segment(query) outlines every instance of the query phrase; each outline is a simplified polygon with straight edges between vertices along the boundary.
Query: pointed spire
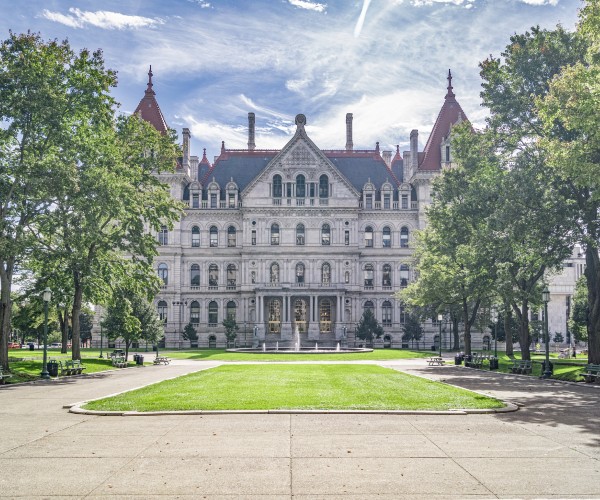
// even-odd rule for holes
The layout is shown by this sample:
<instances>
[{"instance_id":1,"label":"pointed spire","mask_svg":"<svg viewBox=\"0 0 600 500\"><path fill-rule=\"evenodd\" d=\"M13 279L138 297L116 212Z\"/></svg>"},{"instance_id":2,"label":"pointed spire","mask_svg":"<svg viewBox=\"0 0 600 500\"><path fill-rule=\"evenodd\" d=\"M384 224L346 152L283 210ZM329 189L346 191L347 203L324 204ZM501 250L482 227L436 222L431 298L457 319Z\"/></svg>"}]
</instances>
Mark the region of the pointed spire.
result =
<instances>
[{"instance_id":1,"label":"pointed spire","mask_svg":"<svg viewBox=\"0 0 600 500\"><path fill-rule=\"evenodd\" d=\"M221 150L221 154L224 154L225 152L225 141L222 141Z\"/></svg>"},{"instance_id":2,"label":"pointed spire","mask_svg":"<svg viewBox=\"0 0 600 500\"><path fill-rule=\"evenodd\" d=\"M208 161L207 159L206 152L206 148L203 148L203 157L201 161L206 161L204 160Z\"/></svg>"},{"instance_id":3,"label":"pointed spire","mask_svg":"<svg viewBox=\"0 0 600 500\"><path fill-rule=\"evenodd\" d=\"M446 99L451 98L455 98L455 95L452 90L453 89L452 84L452 78L451 71L449 68L448 72L448 76L447 78L448 82L447 93L445 97Z\"/></svg>"},{"instance_id":4,"label":"pointed spire","mask_svg":"<svg viewBox=\"0 0 600 500\"><path fill-rule=\"evenodd\" d=\"M147 88L145 92L147 94L153 94L154 96L155 92L153 90L152 76L153 76L151 65L150 65L148 73L148 81Z\"/></svg>"},{"instance_id":5,"label":"pointed spire","mask_svg":"<svg viewBox=\"0 0 600 500\"><path fill-rule=\"evenodd\" d=\"M376 142L376 146L375 150L377 154L378 152L378 155L380 151L379 142L379 141Z\"/></svg>"},{"instance_id":6,"label":"pointed spire","mask_svg":"<svg viewBox=\"0 0 600 500\"><path fill-rule=\"evenodd\" d=\"M147 88L134 113L140 116L144 120L153 125L160 133L165 134L168 129L166 122L155 97L155 93L153 89L152 77L153 75L151 65L148 74L148 79Z\"/></svg>"}]
</instances>

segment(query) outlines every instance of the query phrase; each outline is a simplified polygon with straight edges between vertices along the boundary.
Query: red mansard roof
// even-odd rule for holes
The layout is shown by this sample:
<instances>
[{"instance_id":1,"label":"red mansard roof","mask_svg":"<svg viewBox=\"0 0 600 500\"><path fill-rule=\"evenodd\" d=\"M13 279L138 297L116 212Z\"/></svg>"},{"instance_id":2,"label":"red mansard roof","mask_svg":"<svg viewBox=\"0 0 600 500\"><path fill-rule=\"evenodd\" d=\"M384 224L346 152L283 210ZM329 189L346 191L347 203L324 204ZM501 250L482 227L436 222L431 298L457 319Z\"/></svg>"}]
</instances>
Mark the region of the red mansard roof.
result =
<instances>
[{"instance_id":1,"label":"red mansard roof","mask_svg":"<svg viewBox=\"0 0 600 500\"><path fill-rule=\"evenodd\" d=\"M423 159L419 158L419 170L440 170L441 166L441 153L440 146L442 142L448 135L452 125L466 119L464 112L457 101L453 92L451 83L452 77L449 69L448 76L449 83L447 89L448 91L445 97L445 101L441 109L423 152Z\"/></svg>"},{"instance_id":2,"label":"red mansard roof","mask_svg":"<svg viewBox=\"0 0 600 500\"><path fill-rule=\"evenodd\" d=\"M155 93L152 88L153 86L152 79L151 65L148 74L149 78L144 97L140 101L134 113L139 115L144 120L148 122L156 128L160 133L165 134L168 129L166 122L155 97Z\"/></svg>"}]
</instances>

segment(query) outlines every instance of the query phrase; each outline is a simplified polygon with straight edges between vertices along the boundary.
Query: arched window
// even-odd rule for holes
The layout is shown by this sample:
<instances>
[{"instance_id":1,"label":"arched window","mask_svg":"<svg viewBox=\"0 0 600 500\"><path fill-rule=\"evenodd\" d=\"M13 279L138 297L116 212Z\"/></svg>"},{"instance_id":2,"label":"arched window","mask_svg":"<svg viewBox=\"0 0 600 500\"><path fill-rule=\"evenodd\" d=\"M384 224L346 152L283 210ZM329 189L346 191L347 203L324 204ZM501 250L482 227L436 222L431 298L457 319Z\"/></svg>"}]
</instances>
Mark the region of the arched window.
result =
<instances>
[{"instance_id":1,"label":"arched window","mask_svg":"<svg viewBox=\"0 0 600 500\"><path fill-rule=\"evenodd\" d=\"M400 286L401 288L405 288L408 284L409 276L409 266L406 264L402 264L400 267Z\"/></svg>"},{"instance_id":2,"label":"arched window","mask_svg":"<svg viewBox=\"0 0 600 500\"><path fill-rule=\"evenodd\" d=\"M367 287L373 287L374 285L374 268L372 264L367 264L364 268L364 286Z\"/></svg>"},{"instance_id":3,"label":"arched window","mask_svg":"<svg viewBox=\"0 0 600 500\"><path fill-rule=\"evenodd\" d=\"M319 181L319 198L328 198L329 196L329 183L327 175L324 174L320 176Z\"/></svg>"},{"instance_id":4,"label":"arched window","mask_svg":"<svg viewBox=\"0 0 600 500\"><path fill-rule=\"evenodd\" d=\"M296 245L304 245L305 243L305 226L302 224L298 224L296 227Z\"/></svg>"},{"instance_id":5,"label":"arched window","mask_svg":"<svg viewBox=\"0 0 600 500\"><path fill-rule=\"evenodd\" d=\"M363 310L365 311L369 310L372 312L374 312L374 305L372 301L367 301L364 303Z\"/></svg>"},{"instance_id":6,"label":"arched window","mask_svg":"<svg viewBox=\"0 0 600 500\"><path fill-rule=\"evenodd\" d=\"M273 176L273 197L276 198L281 198L282 196L282 179L281 175L277 174Z\"/></svg>"},{"instance_id":7,"label":"arched window","mask_svg":"<svg viewBox=\"0 0 600 500\"><path fill-rule=\"evenodd\" d=\"M365 229L365 247L373 247L373 230L371 226L367 226Z\"/></svg>"},{"instance_id":8,"label":"arched window","mask_svg":"<svg viewBox=\"0 0 600 500\"><path fill-rule=\"evenodd\" d=\"M326 333L331 331L332 324L332 320L331 301L328 299L322 299L320 303L319 310L320 328L320 332Z\"/></svg>"},{"instance_id":9,"label":"arched window","mask_svg":"<svg viewBox=\"0 0 600 500\"><path fill-rule=\"evenodd\" d=\"M308 319L307 310L307 304L306 300L302 299L296 299L294 303L294 324L295 322L294 331L297 327L298 332L302 333L307 331L307 317Z\"/></svg>"},{"instance_id":10,"label":"arched window","mask_svg":"<svg viewBox=\"0 0 600 500\"><path fill-rule=\"evenodd\" d=\"M350 283L350 271L345 271L345 283L348 284Z\"/></svg>"},{"instance_id":11,"label":"arched window","mask_svg":"<svg viewBox=\"0 0 600 500\"><path fill-rule=\"evenodd\" d=\"M280 231L279 226L276 222L271 225L271 231L270 229L271 235L271 245L279 245L280 237Z\"/></svg>"},{"instance_id":12,"label":"arched window","mask_svg":"<svg viewBox=\"0 0 600 500\"><path fill-rule=\"evenodd\" d=\"M400 306L400 315L399 319L401 324L404 324L406 321L408 313L406 312L406 308L402 303Z\"/></svg>"},{"instance_id":13,"label":"arched window","mask_svg":"<svg viewBox=\"0 0 600 500\"><path fill-rule=\"evenodd\" d=\"M403 227L401 228L400 237L400 246L403 248L408 248L409 244L409 231L407 227Z\"/></svg>"},{"instance_id":14,"label":"arched window","mask_svg":"<svg viewBox=\"0 0 600 500\"><path fill-rule=\"evenodd\" d=\"M216 301L210 301L208 307L208 320L209 326L217 326L218 322L218 305Z\"/></svg>"},{"instance_id":15,"label":"arched window","mask_svg":"<svg viewBox=\"0 0 600 500\"><path fill-rule=\"evenodd\" d=\"M193 226L192 229L191 247L200 247L200 230L197 226Z\"/></svg>"},{"instance_id":16,"label":"arched window","mask_svg":"<svg viewBox=\"0 0 600 500\"><path fill-rule=\"evenodd\" d=\"M279 265L276 263L272 263L270 267L270 283L274 285L278 284L279 282Z\"/></svg>"},{"instance_id":17,"label":"arched window","mask_svg":"<svg viewBox=\"0 0 600 500\"><path fill-rule=\"evenodd\" d=\"M330 264L326 262L322 264L321 273L321 281L322 285L327 285L327 286L331 284L331 268Z\"/></svg>"},{"instance_id":18,"label":"arched window","mask_svg":"<svg viewBox=\"0 0 600 500\"><path fill-rule=\"evenodd\" d=\"M298 263L297 262L295 271L296 277L296 283L299 284L304 284L305 282L305 267L303 263Z\"/></svg>"},{"instance_id":19,"label":"arched window","mask_svg":"<svg viewBox=\"0 0 600 500\"><path fill-rule=\"evenodd\" d=\"M383 234L382 243L384 248L388 248L391 247L391 229L387 226L383 228Z\"/></svg>"},{"instance_id":20,"label":"arched window","mask_svg":"<svg viewBox=\"0 0 600 500\"><path fill-rule=\"evenodd\" d=\"M226 308L226 315L227 319L234 320L236 319L236 305L234 301L228 301Z\"/></svg>"},{"instance_id":21,"label":"arched window","mask_svg":"<svg viewBox=\"0 0 600 500\"><path fill-rule=\"evenodd\" d=\"M269 320L268 318L269 332L272 333L279 333L281 329L281 301L278 299L272 299L269 304Z\"/></svg>"},{"instance_id":22,"label":"arched window","mask_svg":"<svg viewBox=\"0 0 600 500\"><path fill-rule=\"evenodd\" d=\"M384 264L382 268L382 286L385 287L391 287L391 265L387 264Z\"/></svg>"},{"instance_id":23,"label":"arched window","mask_svg":"<svg viewBox=\"0 0 600 500\"><path fill-rule=\"evenodd\" d=\"M199 302L195 301L193 301L190 306L190 323L195 324L193 325L198 325L200 321L200 307Z\"/></svg>"},{"instance_id":24,"label":"arched window","mask_svg":"<svg viewBox=\"0 0 600 500\"><path fill-rule=\"evenodd\" d=\"M306 194L306 191L305 176L301 174L299 174L296 178L296 197L299 198L304 198Z\"/></svg>"},{"instance_id":25,"label":"arched window","mask_svg":"<svg viewBox=\"0 0 600 500\"><path fill-rule=\"evenodd\" d=\"M168 245L168 230L167 226L161 226L161 228L158 234L158 239L159 245Z\"/></svg>"},{"instance_id":26,"label":"arched window","mask_svg":"<svg viewBox=\"0 0 600 500\"><path fill-rule=\"evenodd\" d=\"M168 285L168 268L166 264L165 263L161 263L158 267L158 275L161 280L162 280L164 285Z\"/></svg>"},{"instance_id":27,"label":"arched window","mask_svg":"<svg viewBox=\"0 0 600 500\"><path fill-rule=\"evenodd\" d=\"M218 287L218 276L219 272L218 267L216 264L211 264L209 267L209 287L214 287L214 288Z\"/></svg>"},{"instance_id":28,"label":"arched window","mask_svg":"<svg viewBox=\"0 0 600 500\"><path fill-rule=\"evenodd\" d=\"M193 264L190 269L190 286L195 287L199 287L200 285L200 266L197 264Z\"/></svg>"},{"instance_id":29,"label":"arched window","mask_svg":"<svg viewBox=\"0 0 600 500\"><path fill-rule=\"evenodd\" d=\"M329 224L323 224L321 230L321 241L322 245L330 245L330 240L331 242L330 235L330 228Z\"/></svg>"},{"instance_id":30,"label":"arched window","mask_svg":"<svg viewBox=\"0 0 600 500\"><path fill-rule=\"evenodd\" d=\"M167 323L167 319L168 307L167 302L162 300L158 302L157 306L158 314L159 318L162 322Z\"/></svg>"},{"instance_id":31,"label":"arched window","mask_svg":"<svg viewBox=\"0 0 600 500\"><path fill-rule=\"evenodd\" d=\"M227 288L230 289L235 289L237 284L237 269L235 265L230 263L227 267Z\"/></svg>"},{"instance_id":32,"label":"arched window","mask_svg":"<svg viewBox=\"0 0 600 500\"><path fill-rule=\"evenodd\" d=\"M392 324L392 306L390 301L384 301L382 305L382 325L385 326L391 326Z\"/></svg>"},{"instance_id":33,"label":"arched window","mask_svg":"<svg viewBox=\"0 0 600 500\"><path fill-rule=\"evenodd\" d=\"M233 226L229 226L227 232L228 236L227 237L228 247L235 247L236 245L236 228Z\"/></svg>"},{"instance_id":34,"label":"arched window","mask_svg":"<svg viewBox=\"0 0 600 500\"><path fill-rule=\"evenodd\" d=\"M255 271L251 271L251 283L254 284L256 283L256 273Z\"/></svg>"},{"instance_id":35,"label":"arched window","mask_svg":"<svg viewBox=\"0 0 600 500\"><path fill-rule=\"evenodd\" d=\"M210 235L210 247L217 247L218 245L218 230L216 226L211 226L209 231Z\"/></svg>"}]
</instances>

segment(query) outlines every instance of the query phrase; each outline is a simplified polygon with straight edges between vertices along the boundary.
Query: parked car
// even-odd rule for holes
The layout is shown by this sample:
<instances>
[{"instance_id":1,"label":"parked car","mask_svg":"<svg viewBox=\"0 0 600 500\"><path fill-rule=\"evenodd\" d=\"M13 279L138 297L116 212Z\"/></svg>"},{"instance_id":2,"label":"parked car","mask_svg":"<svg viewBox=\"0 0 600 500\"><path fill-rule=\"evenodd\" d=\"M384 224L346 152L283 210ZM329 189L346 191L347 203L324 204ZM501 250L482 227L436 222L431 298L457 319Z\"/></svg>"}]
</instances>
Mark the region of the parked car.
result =
<instances>
[{"instance_id":1,"label":"parked car","mask_svg":"<svg viewBox=\"0 0 600 500\"><path fill-rule=\"evenodd\" d=\"M62 343L56 342L50 345L51 348L60 348L62 347Z\"/></svg>"},{"instance_id":2,"label":"parked car","mask_svg":"<svg viewBox=\"0 0 600 500\"><path fill-rule=\"evenodd\" d=\"M17 349L21 348L21 344L14 342L9 342L8 344L8 348L11 349Z\"/></svg>"}]
</instances>

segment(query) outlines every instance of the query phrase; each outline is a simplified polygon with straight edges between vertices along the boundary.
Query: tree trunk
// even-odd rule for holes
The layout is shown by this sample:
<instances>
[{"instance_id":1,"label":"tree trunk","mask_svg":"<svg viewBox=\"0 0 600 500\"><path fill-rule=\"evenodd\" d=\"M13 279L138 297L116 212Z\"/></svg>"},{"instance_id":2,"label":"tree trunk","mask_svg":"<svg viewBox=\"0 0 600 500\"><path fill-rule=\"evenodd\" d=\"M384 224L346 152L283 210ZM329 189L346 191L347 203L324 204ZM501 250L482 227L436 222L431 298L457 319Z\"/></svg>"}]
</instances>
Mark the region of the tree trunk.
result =
<instances>
[{"instance_id":1,"label":"tree trunk","mask_svg":"<svg viewBox=\"0 0 600 500\"><path fill-rule=\"evenodd\" d=\"M451 315L452 324L453 336L453 350L458 351L460 350L459 327L459 320L458 316L454 315Z\"/></svg>"},{"instance_id":2,"label":"tree trunk","mask_svg":"<svg viewBox=\"0 0 600 500\"><path fill-rule=\"evenodd\" d=\"M508 357L514 358L514 354L512 336L513 335L512 328L512 312L508 304L505 305L504 323L504 327L506 348L505 350Z\"/></svg>"},{"instance_id":3,"label":"tree trunk","mask_svg":"<svg viewBox=\"0 0 600 500\"><path fill-rule=\"evenodd\" d=\"M472 355L471 347L470 320L468 312L468 304L466 300L463 300L463 312L464 334L464 339L465 355Z\"/></svg>"},{"instance_id":4,"label":"tree trunk","mask_svg":"<svg viewBox=\"0 0 600 500\"><path fill-rule=\"evenodd\" d=\"M588 363L600 364L600 261L597 244L588 244L586 246L586 267L585 272L588 294Z\"/></svg>"},{"instance_id":5,"label":"tree trunk","mask_svg":"<svg viewBox=\"0 0 600 500\"><path fill-rule=\"evenodd\" d=\"M528 310L529 312L528 300L522 300L521 308L516 308L517 314L519 321L519 342L521 350L521 359L526 360L531 360L530 350L531 338L529 329L529 325Z\"/></svg>"},{"instance_id":6,"label":"tree trunk","mask_svg":"<svg viewBox=\"0 0 600 500\"><path fill-rule=\"evenodd\" d=\"M8 350L8 342L11 328L12 303L11 299L12 279L14 264L12 260L0 263L0 364L4 371L9 371Z\"/></svg>"},{"instance_id":7,"label":"tree trunk","mask_svg":"<svg viewBox=\"0 0 600 500\"><path fill-rule=\"evenodd\" d=\"M82 304L83 286L80 280L79 272L75 271L74 274L74 297L72 311L72 360L81 360L80 343L80 330L79 318Z\"/></svg>"},{"instance_id":8,"label":"tree trunk","mask_svg":"<svg viewBox=\"0 0 600 500\"><path fill-rule=\"evenodd\" d=\"M65 306L64 313L64 321L62 333L62 344L61 353L66 354L68 349L68 339L69 321L69 317L68 308L69 307Z\"/></svg>"}]
</instances>

